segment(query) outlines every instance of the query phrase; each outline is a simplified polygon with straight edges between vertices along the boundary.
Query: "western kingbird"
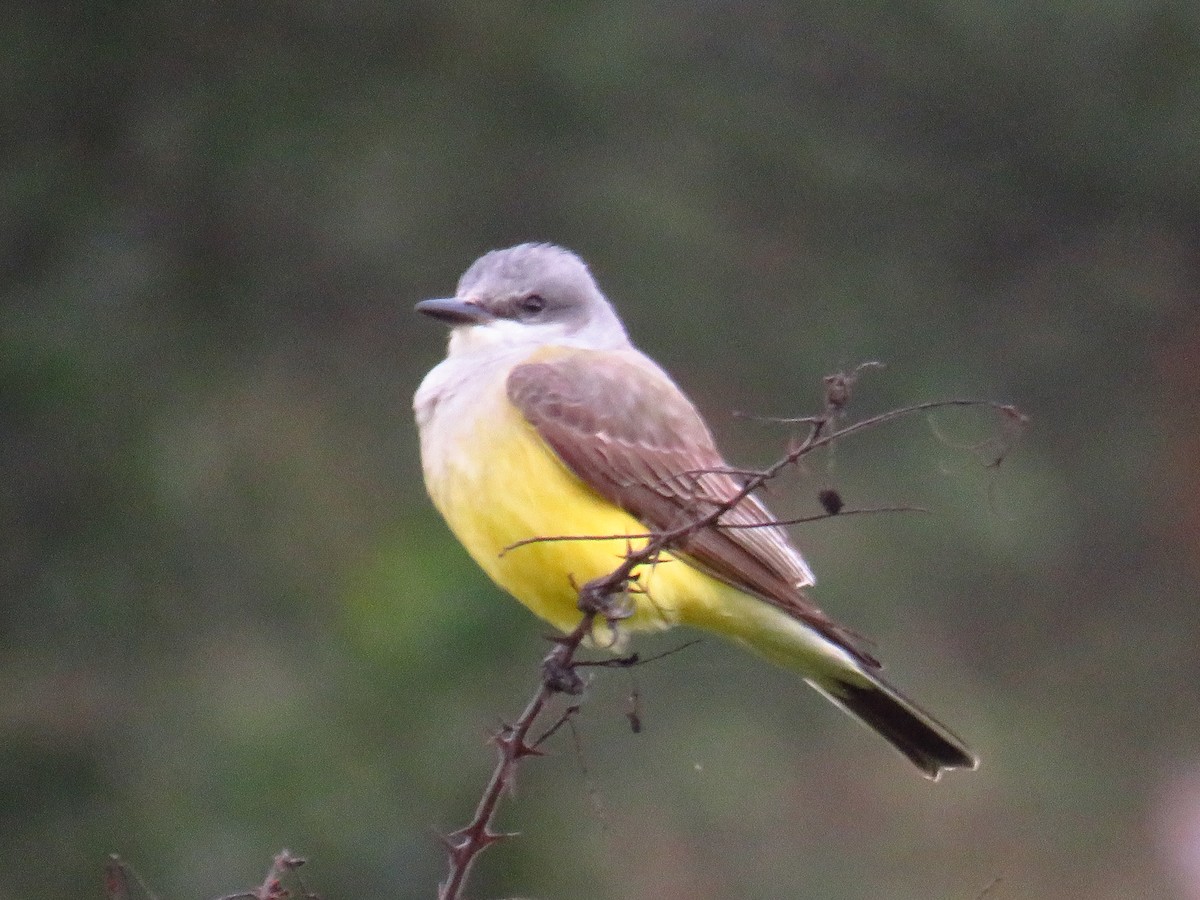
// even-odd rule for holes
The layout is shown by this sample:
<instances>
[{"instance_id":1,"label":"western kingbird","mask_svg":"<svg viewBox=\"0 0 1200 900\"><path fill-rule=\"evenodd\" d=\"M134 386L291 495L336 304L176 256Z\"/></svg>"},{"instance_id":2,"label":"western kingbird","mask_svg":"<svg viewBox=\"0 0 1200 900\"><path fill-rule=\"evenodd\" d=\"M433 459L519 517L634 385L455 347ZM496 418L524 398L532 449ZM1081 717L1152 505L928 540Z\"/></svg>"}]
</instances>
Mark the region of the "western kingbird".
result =
<instances>
[{"instance_id":1,"label":"western kingbird","mask_svg":"<svg viewBox=\"0 0 1200 900\"><path fill-rule=\"evenodd\" d=\"M579 256L551 244L529 243L484 254L461 275L454 298L425 300L415 308L452 326L447 357L426 375L414 399L426 489L456 537L494 582L556 628L570 632L580 621L577 587L614 570L629 547L644 546L646 533L680 527L733 497L739 489L696 408L662 369L632 345L622 324ZM718 633L797 673L817 690L882 736L933 780L945 769L976 767L978 761L960 739L879 677L880 664L851 632L831 619L806 596L815 577L760 500L749 495L719 519L637 572L636 590L628 592L634 614L621 625L647 631L685 624ZM610 537L513 545L532 538Z\"/></svg>"}]
</instances>

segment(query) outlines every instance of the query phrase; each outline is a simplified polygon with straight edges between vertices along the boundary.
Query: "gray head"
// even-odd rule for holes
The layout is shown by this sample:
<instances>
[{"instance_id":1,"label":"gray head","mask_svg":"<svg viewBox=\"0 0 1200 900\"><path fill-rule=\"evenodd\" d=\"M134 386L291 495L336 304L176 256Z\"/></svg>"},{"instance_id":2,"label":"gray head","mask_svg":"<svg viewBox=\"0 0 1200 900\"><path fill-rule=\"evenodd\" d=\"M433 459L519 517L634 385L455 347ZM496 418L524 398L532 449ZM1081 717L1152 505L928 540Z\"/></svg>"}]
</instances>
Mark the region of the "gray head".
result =
<instances>
[{"instance_id":1,"label":"gray head","mask_svg":"<svg viewBox=\"0 0 1200 900\"><path fill-rule=\"evenodd\" d=\"M528 243L489 252L477 259L460 278L454 298L422 301L416 309L453 325L451 352L464 351L481 346L523 346L558 343L606 350L629 345L623 326L581 259L569 250L550 244Z\"/></svg>"}]
</instances>

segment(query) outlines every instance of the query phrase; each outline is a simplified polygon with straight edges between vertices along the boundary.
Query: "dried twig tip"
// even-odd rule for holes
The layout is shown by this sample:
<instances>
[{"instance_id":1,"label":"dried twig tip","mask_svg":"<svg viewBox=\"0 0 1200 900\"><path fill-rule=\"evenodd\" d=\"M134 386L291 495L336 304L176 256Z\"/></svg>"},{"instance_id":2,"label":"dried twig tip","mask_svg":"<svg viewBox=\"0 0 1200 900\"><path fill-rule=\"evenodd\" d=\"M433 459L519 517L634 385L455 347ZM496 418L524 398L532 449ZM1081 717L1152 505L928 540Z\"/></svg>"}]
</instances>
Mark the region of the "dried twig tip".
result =
<instances>
[{"instance_id":1,"label":"dried twig tip","mask_svg":"<svg viewBox=\"0 0 1200 900\"><path fill-rule=\"evenodd\" d=\"M826 488L818 492L818 500L825 512L830 516L837 515L844 508L844 501L839 492L831 488Z\"/></svg>"},{"instance_id":2,"label":"dried twig tip","mask_svg":"<svg viewBox=\"0 0 1200 900\"><path fill-rule=\"evenodd\" d=\"M826 408L831 411L841 411L849 402L852 389L863 371L867 369L884 368L884 364L877 361L866 361L858 365L849 372L838 372L824 377L825 395Z\"/></svg>"}]
</instances>

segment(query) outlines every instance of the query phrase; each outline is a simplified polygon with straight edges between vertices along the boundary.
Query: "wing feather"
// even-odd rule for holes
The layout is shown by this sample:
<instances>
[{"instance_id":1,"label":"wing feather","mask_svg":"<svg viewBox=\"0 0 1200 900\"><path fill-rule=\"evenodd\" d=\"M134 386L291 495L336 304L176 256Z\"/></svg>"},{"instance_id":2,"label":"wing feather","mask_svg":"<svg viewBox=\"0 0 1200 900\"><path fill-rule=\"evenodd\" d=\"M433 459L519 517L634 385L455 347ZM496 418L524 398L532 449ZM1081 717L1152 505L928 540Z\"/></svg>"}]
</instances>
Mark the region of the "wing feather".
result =
<instances>
[{"instance_id":1,"label":"wing feather","mask_svg":"<svg viewBox=\"0 0 1200 900\"><path fill-rule=\"evenodd\" d=\"M635 351L573 350L556 358L516 366L506 384L509 399L570 470L597 492L655 530L671 529L705 514L732 498L741 488L717 450L709 430L694 407L663 372ZM716 578L755 595L808 624L871 666L879 665L860 645L858 636L832 620L806 597L803 589L814 582L810 569L761 501L749 495L721 517L720 523L753 527L700 529L677 549L685 560Z\"/></svg>"}]
</instances>

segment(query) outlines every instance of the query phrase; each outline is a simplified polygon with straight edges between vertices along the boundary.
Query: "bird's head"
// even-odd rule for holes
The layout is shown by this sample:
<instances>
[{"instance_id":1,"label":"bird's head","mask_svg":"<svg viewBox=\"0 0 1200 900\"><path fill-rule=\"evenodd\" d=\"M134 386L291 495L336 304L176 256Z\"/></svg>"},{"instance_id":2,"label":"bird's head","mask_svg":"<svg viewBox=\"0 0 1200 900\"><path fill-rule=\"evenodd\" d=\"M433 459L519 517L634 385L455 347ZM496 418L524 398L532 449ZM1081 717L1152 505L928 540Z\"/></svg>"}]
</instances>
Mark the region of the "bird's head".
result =
<instances>
[{"instance_id":1,"label":"bird's head","mask_svg":"<svg viewBox=\"0 0 1200 900\"><path fill-rule=\"evenodd\" d=\"M528 243L489 252L477 259L460 278L453 298L424 300L415 309L452 326L451 355L485 348L530 347L553 344L611 349L628 345L625 329L580 257L562 247L543 243Z\"/></svg>"}]
</instances>

